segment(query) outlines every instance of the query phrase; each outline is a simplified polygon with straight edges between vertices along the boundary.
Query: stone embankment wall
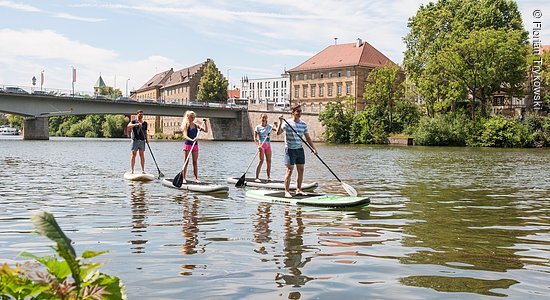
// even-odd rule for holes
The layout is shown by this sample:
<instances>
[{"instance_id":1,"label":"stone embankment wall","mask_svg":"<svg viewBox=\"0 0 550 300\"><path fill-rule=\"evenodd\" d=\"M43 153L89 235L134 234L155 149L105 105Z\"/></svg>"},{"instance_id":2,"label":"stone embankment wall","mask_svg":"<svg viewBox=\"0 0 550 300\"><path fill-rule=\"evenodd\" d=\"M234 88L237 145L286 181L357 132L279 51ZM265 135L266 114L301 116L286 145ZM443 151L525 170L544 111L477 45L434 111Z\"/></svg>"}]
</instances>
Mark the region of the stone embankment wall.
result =
<instances>
[{"instance_id":1,"label":"stone embankment wall","mask_svg":"<svg viewBox=\"0 0 550 300\"><path fill-rule=\"evenodd\" d=\"M261 123L260 117L262 113L268 114L268 123L273 125L275 122L279 122L279 116L283 115L286 119L291 118L290 112L276 111L271 110L266 111L260 107L249 107L249 111L244 111L239 119L221 119L217 118L207 119L209 130L208 134L200 133L203 139L226 141L253 141L253 131L256 125ZM303 113L301 119L307 123L310 135L314 142L322 142L323 138L324 128L319 121L317 114ZM283 134L277 136L274 131L271 135L271 141L283 141Z\"/></svg>"}]
</instances>

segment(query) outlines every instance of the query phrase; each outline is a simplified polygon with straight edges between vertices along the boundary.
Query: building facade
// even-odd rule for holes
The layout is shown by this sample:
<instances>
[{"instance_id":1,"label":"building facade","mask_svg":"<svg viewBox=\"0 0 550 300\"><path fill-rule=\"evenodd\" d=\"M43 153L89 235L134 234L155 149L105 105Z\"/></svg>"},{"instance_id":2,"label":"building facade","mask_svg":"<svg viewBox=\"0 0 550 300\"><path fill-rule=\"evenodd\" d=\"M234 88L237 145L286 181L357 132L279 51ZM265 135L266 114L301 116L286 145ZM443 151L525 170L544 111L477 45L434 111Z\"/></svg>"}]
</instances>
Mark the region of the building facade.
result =
<instances>
[{"instance_id":1,"label":"building facade","mask_svg":"<svg viewBox=\"0 0 550 300\"><path fill-rule=\"evenodd\" d=\"M371 70L390 64L395 64L383 54L368 43L358 39L356 43L352 43L329 46L303 63L288 71L291 85L290 100L291 104L301 103L305 111L318 112L328 103L342 97L350 96L354 99L356 110L360 111L367 105L363 97L366 78Z\"/></svg>"},{"instance_id":2,"label":"building facade","mask_svg":"<svg viewBox=\"0 0 550 300\"><path fill-rule=\"evenodd\" d=\"M204 73L205 68L210 59L208 59L204 62L175 71L172 69L157 73L137 90L133 92L132 97L141 102L160 102L162 103L188 105L192 102L196 101L201 78ZM150 133L161 133L170 134L181 133L180 125L183 117L173 117L145 116L145 120L149 123Z\"/></svg>"},{"instance_id":3,"label":"building facade","mask_svg":"<svg viewBox=\"0 0 550 300\"><path fill-rule=\"evenodd\" d=\"M289 103L290 83L289 75L285 73L281 75L281 77L253 79L249 79L246 77L241 80L241 99L248 99L250 104L271 103L276 104L274 105Z\"/></svg>"},{"instance_id":4,"label":"building facade","mask_svg":"<svg viewBox=\"0 0 550 300\"><path fill-rule=\"evenodd\" d=\"M192 102L196 102L199 89L200 81L209 60L205 61L205 62L176 71L169 75L168 78L161 89L161 95L159 101L170 104L175 104L188 105ZM181 133L181 124L183 116L181 117L161 117L162 132L166 134L177 134Z\"/></svg>"}]
</instances>

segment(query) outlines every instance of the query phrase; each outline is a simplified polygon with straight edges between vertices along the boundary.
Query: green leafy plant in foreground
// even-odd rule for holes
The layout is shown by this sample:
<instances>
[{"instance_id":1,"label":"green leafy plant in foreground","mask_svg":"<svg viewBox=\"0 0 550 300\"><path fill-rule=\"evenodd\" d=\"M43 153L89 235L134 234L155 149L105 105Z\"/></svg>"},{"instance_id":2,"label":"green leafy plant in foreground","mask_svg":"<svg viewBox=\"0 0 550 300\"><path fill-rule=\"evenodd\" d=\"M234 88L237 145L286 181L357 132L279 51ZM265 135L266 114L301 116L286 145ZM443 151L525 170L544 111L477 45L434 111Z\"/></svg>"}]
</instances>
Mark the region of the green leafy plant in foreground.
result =
<instances>
[{"instance_id":1,"label":"green leafy plant in foreground","mask_svg":"<svg viewBox=\"0 0 550 300\"><path fill-rule=\"evenodd\" d=\"M36 262L26 262L22 264L18 264L13 268L4 263L0 268L0 299L114 299L126 299L125 289L119 278L102 273L97 270L101 263L83 262L106 252L84 251L81 257L77 257L70 240L60 228L52 214L45 212L39 212L32 217L32 221L39 234L48 238L56 243L53 248L61 260L56 256L39 257L24 251L20 256L32 259ZM45 268L46 272L41 271L40 264Z\"/></svg>"}]
</instances>

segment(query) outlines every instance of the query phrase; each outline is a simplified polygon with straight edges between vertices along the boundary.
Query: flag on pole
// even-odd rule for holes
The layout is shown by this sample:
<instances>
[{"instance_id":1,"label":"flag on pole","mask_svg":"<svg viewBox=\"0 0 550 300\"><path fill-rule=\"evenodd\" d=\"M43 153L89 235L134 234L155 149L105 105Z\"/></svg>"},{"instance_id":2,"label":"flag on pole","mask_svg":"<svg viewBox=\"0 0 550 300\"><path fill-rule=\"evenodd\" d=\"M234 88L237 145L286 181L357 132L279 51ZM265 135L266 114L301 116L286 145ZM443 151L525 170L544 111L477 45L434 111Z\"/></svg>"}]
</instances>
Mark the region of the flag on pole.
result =
<instances>
[{"instance_id":1,"label":"flag on pole","mask_svg":"<svg viewBox=\"0 0 550 300\"><path fill-rule=\"evenodd\" d=\"M40 86L41 84L41 90L44 83L44 70L42 70L41 75L41 81Z\"/></svg>"},{"instance_id":2,"label":"flag on pole","mask_svg":"<svg viewBox=\"0 0 550 300\"><path fill-rule=\"evenodd\" d=\"M76 70L77 69L73 68L73 82L76 82Z\"/></svg>"}]
</instances>

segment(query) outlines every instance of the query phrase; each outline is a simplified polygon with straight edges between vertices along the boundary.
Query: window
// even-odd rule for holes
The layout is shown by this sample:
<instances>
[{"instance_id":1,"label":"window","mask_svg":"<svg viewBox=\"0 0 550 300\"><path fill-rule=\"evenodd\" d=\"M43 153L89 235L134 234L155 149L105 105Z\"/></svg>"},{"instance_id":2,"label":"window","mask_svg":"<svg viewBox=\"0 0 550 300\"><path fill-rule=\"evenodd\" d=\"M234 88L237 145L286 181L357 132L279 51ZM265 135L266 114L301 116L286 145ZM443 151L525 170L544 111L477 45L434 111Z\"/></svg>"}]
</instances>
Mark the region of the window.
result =
<instances>
[{"instance_id":1,"label":"window","mask_svg":"<svg viewBox=\"0 0 550 300\"><path fill-rule=\"evenodd\" d=\"M319 85L319 97L323 97L324 95L324 87L323 85Z\"/></svg>"},{"instance_id":2,"label":"window","mask_svg":"<svg viewBox=\"0 0 550 300\"><path fill-rule=\"evenodd\" d=\"M320 78L323 79L324 78L324 74L322 73L320 73Z\"/></svg>"},{"instance_id":3,"label":"window","mask_svg":"<svg viewBox=\"0 0 550 300\"><path fill-rule=\"evenodd\" d=\"M347 83L346 86L346 95L350 95L351 93L351 88L352 84L351 83Z\"/></svg>"},{"instance_id":4,"label":"window","mask_svg":"<svg viewBox=\"0 0 550 300\"><path fill-rule=\"evenodd\" d=\"M306 98L307 98L307 87L305 84L303 87L303 97Z\"/></svg>"},{"instance_id":5,"label":"window","mask_svg":"<svg viewBox=\"0 0 550 300\"><path fill-rule=\"evenodd\" d=\"M310 95L311 97L315 97L315 93L316 87L315 85L311 85L310 91Z\"/></svg>"},{"instance_id":6,"label":"window","mask_svg":"<svg viewBox=\"0 0 550 300\"><path fill-rule=\"evenodd\" d=\"M332 78L332 72L329 72L328 74L328 78Z\"/></svg>"},{"instance_id":7,"label":"window","mask_svg":"<svg viewBox=\"0 0 550 300\"><path fill-rule=\"evenodd\" d=\"M299 87L297 86L295 86L295 90L294 97L298 99L299 97Z\"/></svg>"},{"instance_id":8,"label":"window","mask_svg":"<svg viewBox=\"0 0 550 300\"><path fill-rule=\"evenodd\" d=\"M333 86L334 85L330 84L328 86L328 96L331 97L332 97L333 93Z\"/></svg>"},{"instance_id":9,"label":"window","mask_svg":"<svg viewBox=\"0 0 550 300\"><path fill-rule=\"evenodd\" d=\"M352 70L348 69L346 71L346 76L349 77L351 76L351 71Z\"/></svg>"},{"instance_id":10,"label":"window","mask_svg":"<svg viewBox=\"0 0 550 300\"><path fill-rule=\"evenodd\" d=\"M343 84L339 83L337 85L337 96L343 95L342 94L342 85Z\"/></svg>"},{"instance_id":11,"label":"window","mask_svg":"<svg viewBox=\"0 0 550 300\"><path fill-rule=\"evenodd\" d=\"M295 79L297 82L299 79L299 74L296 74Z\"/></svg>"},{"instance_id":12,"label":"window","mask_svg":"<svg viewBox=\"0 0 550 300\"><path fill-rule=\"evenodd\" d=\"M307 80L307 74L304 74L303 77L304 80Z\"/></svg>"},{"instance_id":13,"label":"window","mask_svg":"<svg viewBox=\"0 0 550 300\"><path fill-rule=\"evenodd\" d=\"M338 73L338 77L341 77L342 73L341 71L338 71L337 75Z\"/></svg>"},{"instance_id":14,"label":"window","mask_svg":"<svg viewBox=\"0 0 550 300\"><path fill-rule=\"evenodd\" d=\"M316 78L316 74L314 73L312 73L311 76L312 79L315 79Z\"/></svg>"}]
</instances>

